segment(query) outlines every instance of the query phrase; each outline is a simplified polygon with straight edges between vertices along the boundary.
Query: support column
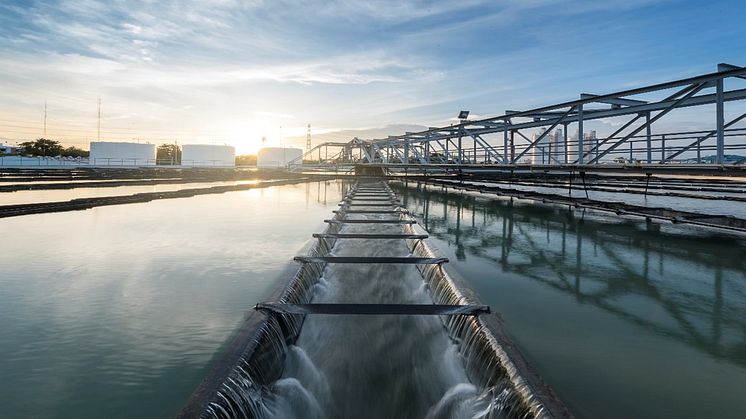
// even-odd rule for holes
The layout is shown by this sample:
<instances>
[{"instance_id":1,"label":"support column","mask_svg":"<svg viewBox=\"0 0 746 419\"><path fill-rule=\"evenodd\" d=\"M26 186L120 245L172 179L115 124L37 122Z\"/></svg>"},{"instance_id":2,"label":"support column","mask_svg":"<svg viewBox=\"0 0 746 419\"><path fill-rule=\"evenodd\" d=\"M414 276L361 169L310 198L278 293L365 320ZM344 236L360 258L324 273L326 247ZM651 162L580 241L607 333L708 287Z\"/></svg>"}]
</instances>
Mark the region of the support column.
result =
<instances>
[{"instance_id":1,"label":"support column","mask_svg":"<svg viewBox=\"0 0 746 419\"><path fill-rule=\"evenodd\" d=\"M650 112L646 112L646 125L647 123L646 131L646 135L647 157L647 163L650 164L652 163L652 144L651 133L650 116Z\"/></svg>"},{"instance_id":2,"label":"support column","mask_svg":"<svg viewBox=\"0 0 746 419\"><path fill-rule=\"evenodd\" d=\"M511 130L510 133L510 162L512 163L516 163L513 161L515 157L515 146L514 141L515 135L515 131Z\"/></svg>"},{"instance_id":3,"label":"support column","mask_svg":"<svg viewBox=\"0 0 746 419\"><path fill-rule=\"evenodd\" d=\"M724 78L717 79L716 90L716 108L717 142L716 164L723 164L724 154L724 82Z\"/></svg>"},{"instance_id":4,"label":"support column","mask_svg":"<svg viewBox=\"0 0 746 419\"><path fill-rule=\"evenodd\" d=\"M463 153L462 142L462 138L461 134L458 138L458 161L460 165L463 160Z\"/></svg>"},{"instance_id":5,"label":"support column","mask_svg":"<svg viewBox=\"0 0 746 419\"><path fill-rule=\"evenodd\" d=\"M577 160L578 164L584 164L584 142L583 119L583 103L578 106L578 137L577 141L578 154L578 158Z\"/></svg>"},{"instance_id":6,"label":"support column","mask_svg":"<svg viewBox=\"0 0 746 419\"><path fill-rule=\"evenodd\" d=\"M564 124L563 125L563 132L564 152L564 163L567 164L568 162L569 149L568 148L568 134L567 132L568 128L568 124L566 123Z\"/></svg>"},{"instance_id":7,"label":"support column","mask_svg":"<svg viewBox=\"0 0 746 419\"><path fill-rule=\"evenodd\" d=\"M503 160L504 164L508 164L510 161L508 157L508 132L507 127L504 132L503 145Z\"/></svg>"}]
</instances>

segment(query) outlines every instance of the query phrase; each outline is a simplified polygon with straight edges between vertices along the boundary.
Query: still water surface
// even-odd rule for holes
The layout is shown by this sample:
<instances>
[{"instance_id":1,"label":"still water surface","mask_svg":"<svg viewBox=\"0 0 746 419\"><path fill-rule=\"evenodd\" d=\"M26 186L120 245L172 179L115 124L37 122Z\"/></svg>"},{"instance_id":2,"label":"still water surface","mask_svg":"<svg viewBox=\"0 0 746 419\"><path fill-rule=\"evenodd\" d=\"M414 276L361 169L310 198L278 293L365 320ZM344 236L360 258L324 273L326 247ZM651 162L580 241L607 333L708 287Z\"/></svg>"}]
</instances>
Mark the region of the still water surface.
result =
<instances>
[{"instance_id":1,"label":"still water surface","mask_svg":"<svg viewBox=\"0 0 746 419\"><path fill-rule=\"evenodd\" d=\"M697 230L626 221L559 208L435 188L418 188L410 183L408 188L399 188L405 203L438 246L484 301L503 317L506 328L531 363L579 418L659 418L746 417L746 241L742 238Z\"/></svg>"},{"instance_id":2,"label":"still water surface","mask_svg":"<svg viewBox=\"0 0 746 419\"><path fill-rule=\"evenodd\" d=\"M343 185L332 181L90 209L86 211L16 217L0 220L0 229L5 245L0 255L0 372L0 416L55 418L172 417L205 374L208 364L240 322L243 312L265 296L287 264L341 199ZM746 243L733 236L633 222L562 209L438 189L402 189L405 204L480 296L504 317L506 328L532 364L579 418L746 417Z\"/></svg>"},{"instance_id":3,"label":"still water surface","mask_svg":"<svg viewBox=\"0 0 746 419\"><path fill-rule=\"evenodd\" d=\"M323 230L321 223L341 199L342 183L312 183L127 205L101 207L85 211L15 217L0 220L0 231L4 245L0 257L0 372L0 418L161 418L174 416L206 373L209 362L239 324L244 312L264 297L311 234Z\"/></svg>"},{"instance_id":4,"label":"still water surface","mask_svg":"<svg viewBox=\"0 0 746 419\"><path fill-rule=\"evenodd\" d=\"M140 193L175 191L177 190L199 188L207 188L217 186L228 186L233 185L257 183L257 181L225 181L221 182L200 182L167 184L147 185L134 185L110 187L79 187L72 189L23 190L11 192L0 192L0 205L9 205L64 201L82 198L86 198L120 196L130 195Z\"/></svg>"}]
</instances>

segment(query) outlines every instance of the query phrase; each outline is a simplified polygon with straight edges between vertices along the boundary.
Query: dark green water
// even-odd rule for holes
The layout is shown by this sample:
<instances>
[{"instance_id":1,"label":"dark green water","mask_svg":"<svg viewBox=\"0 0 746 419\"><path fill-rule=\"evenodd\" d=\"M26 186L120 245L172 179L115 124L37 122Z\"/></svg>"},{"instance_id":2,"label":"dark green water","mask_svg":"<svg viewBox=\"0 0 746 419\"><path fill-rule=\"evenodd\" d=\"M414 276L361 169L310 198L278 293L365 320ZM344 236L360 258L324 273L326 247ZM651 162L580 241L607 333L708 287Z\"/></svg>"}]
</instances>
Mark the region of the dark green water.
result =
<instances>
[{"instance_id":1,"label":"dark green water","mask_svg":"<svg viewBox=\"0 0 746 419\"><path fill-rule=\"evenodd\" d=\"M419 188L410 183L408 188L396 188L404 195L405 203L438 246L450 258L452 266L463 275L484 301L503 317L508 332L531 363L579 418L661 418L746 417L746 241L735 237L692 229L624 221L587 212L512 201L434 188Z\"/></svg>"},{"instance_id":2,"label":"dark green water","mask_svg":"<svg viewBox=\"0 0 746 419\"><path fill-rule=\"evenodd\" d=\"M311 234L323 230L322 222L341 199L341 183L311 183L129 205L101 207L85 211L15 217L0 220L0 235L3 239L0 258L0 418L167 418L175 415L204 376L209 363L240 322L245 312L264 297Z\"/></svg>"}]
</instances>

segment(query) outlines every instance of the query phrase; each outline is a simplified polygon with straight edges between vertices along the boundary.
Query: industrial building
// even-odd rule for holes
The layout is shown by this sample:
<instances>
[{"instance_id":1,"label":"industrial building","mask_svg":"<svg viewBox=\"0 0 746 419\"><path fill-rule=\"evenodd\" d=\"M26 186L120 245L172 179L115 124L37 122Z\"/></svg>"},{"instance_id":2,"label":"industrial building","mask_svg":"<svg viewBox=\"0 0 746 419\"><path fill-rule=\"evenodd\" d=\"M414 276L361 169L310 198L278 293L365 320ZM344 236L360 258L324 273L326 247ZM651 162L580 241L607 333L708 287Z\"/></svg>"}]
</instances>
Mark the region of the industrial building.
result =
<instances>
[{"instance_id":1,"label":"industrial building","mask_svg":"<svg viewBox=\"0 0 746 419\"><path fill-rule=\"evenodd\" d=\"M0 154L5 155L16 155L17 153L18 148L15 146L0 144Z\"/></svg>"},{"instance_id":2,"label":"industrial building","mask_svg":"<svg viewBox=\"0 0 746 419\"><path fill-rule=\"evenodd\" d=\"M273 147L265 147L260 149L257 155L257 168L283 168L287 166L289 162L301 158L303 154L303 150L295 148Z\"/></svg>"},{"instance_id":3,"label":"industrial building","mask_svg":"<svg viewBox=\"0 0 746 419\"><path fill-rule=\"evenodd\" d=\"M153 144L149 144L122 142L90 142L90 149L89 164L97 166L154 166L156 163L156 146Z\"/></svg>"},{"instance_id":4,"label":"industrial building","mask_svg":"<svg viewBox=\"0 0 746 419\"><path fill-rule=\"evenodd\" d=\"M182 157L181 162L182 166L198 166L221 167L235 167L235 150L234 146L220 145L190 144L185 144L182 148Z\"/></svg>"}]
</instances>

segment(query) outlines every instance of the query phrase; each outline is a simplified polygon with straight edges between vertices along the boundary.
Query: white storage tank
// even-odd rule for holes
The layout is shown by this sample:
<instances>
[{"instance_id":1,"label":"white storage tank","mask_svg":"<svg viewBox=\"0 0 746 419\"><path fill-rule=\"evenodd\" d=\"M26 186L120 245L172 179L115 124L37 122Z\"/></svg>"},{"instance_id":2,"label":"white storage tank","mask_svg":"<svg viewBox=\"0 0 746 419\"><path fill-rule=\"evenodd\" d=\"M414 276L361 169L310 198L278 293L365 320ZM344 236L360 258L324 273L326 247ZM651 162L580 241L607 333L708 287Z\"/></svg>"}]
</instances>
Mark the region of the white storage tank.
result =
<instances>
[{"instance_id":1,"label":"white storage tank","mask_svg":"<svg viewBox=\"0 0 746 419\"><path fill-rule=\"evenodd\" d=\"M262 168L283 168L287 166L289 162L298 159L296 162L301 163L300 159L303 154L303 150L295 148L266 147L261 149L260 149L257 155L257 167Z\"/></svg>"},{"instance_id":2,"label":"white storage tank","mask_svg":"<svg viewBox=\"0 0 746 419\"><path fill-rule=\"evenodd\" d=\"M147 144L123 142L90 142L90 149L89 164L99 166L154 166L156 163L156 146L153 144Z\"/></svg>"},{"instance_id":3,"label":"white storage tank","mask_svg":"<svg viewBox=\"0 0 746 419\"><path fill-rule=\"evenodd\" d=\"M234 146L222 145L190 144L186 144L182 146L182 151L181 166L235 167L235 150Z\"/></svg>"}]
</instances>

